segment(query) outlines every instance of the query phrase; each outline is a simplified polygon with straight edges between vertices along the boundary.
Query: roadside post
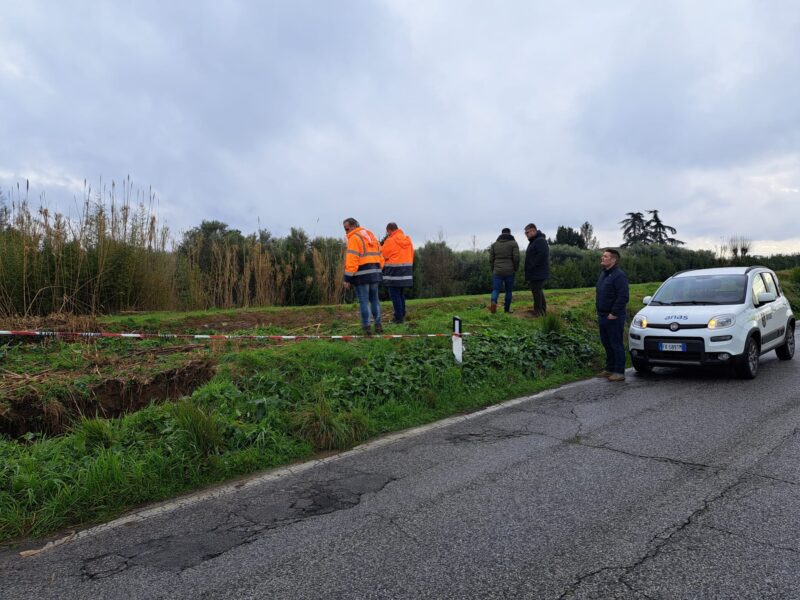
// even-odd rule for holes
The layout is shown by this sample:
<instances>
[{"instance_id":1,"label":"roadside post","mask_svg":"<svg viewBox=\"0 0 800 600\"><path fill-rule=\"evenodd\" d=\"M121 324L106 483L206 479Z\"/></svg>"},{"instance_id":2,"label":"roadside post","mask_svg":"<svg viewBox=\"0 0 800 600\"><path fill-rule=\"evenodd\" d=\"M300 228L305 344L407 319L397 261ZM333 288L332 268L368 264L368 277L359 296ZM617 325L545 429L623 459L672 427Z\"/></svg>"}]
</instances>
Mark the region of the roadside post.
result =
<instances>
[{"instance_id":1,"label":"roadside post","mask_svg":"<svg viewBox=\"0 0 800 600\"><path fill-rule=\"evenodd\" d=\"M460 365L463 361L462 359L463 353L462 323L461 318L457 316L453 316L452 350L455 359Z\"/></svg>"}]
</instances>

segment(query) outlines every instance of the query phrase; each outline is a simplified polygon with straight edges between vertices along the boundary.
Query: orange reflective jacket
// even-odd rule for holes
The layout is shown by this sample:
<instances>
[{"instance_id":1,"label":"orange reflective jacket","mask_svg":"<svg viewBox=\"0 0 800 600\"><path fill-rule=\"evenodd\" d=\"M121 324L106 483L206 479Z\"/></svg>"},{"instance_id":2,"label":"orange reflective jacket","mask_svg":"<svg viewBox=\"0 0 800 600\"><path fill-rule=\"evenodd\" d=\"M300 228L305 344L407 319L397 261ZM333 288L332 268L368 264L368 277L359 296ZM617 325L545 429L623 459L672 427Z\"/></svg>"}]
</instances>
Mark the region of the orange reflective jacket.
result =
<instances>
[{"instance_id":1,"label":"orange reflective jacket","mask_svg":"<svg viewBox=\"0 0 800 600\"><path fill-rule=\"evenodd\" d=\"M414 250L411 238L405 235L401 229L397 229L384 240L382 251L385 262L383 273L383 283L388 287L411 287L413 283L412 275L413 271Z\"/></svg>"},{"instance_id":2,"label":"orange reflective jacket","mask_svg":"<svg viewBox=\"0 0 800 600\"><path fill-rule=\"evenodd\" d=\"M383 263L380 244L374 234L362 227L358 227L347 233L347 247L345 261L344 281L353 285L359 285L380 282Z\"/></svg>"}]
</instances>

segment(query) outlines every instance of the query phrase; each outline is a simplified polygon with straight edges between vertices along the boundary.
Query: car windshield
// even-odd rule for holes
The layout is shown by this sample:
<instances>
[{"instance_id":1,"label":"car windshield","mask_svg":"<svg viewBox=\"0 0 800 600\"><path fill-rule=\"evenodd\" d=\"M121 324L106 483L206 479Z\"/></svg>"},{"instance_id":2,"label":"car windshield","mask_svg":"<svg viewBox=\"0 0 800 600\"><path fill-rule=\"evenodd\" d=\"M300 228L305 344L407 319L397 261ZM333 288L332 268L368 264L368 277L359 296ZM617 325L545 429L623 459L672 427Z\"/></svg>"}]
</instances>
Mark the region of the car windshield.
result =
<instances>
[{"instance_id":1,"label":"car windshield","mask_svg":"<svg viewBox=\"0 0 800 600\"><path fill-rule=\"evenodd\" d=\"M664 283L652 299L651 304L658 305L729 305L745 303L747 275L697 275L672 278Z\"/></svg>"}]
</instances>

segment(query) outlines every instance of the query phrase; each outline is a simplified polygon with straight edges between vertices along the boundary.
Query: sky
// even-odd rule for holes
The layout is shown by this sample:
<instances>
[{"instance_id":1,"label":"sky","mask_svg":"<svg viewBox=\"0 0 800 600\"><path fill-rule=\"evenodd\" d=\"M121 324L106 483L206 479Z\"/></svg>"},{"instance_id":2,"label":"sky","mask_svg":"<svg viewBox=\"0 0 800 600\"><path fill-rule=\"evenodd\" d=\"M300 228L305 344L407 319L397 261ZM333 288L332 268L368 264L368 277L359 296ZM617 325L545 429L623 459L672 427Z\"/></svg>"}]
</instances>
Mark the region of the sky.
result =
<instances>
[{"instance_id":1,"label":"sky","mask_svg":"<svg viewBox=\"0 0 800 600\"><path fill-rule=\"evenodd\" d=\"M131 199L154 199L153 210L175 239L204 220L217 220L248 234L264 228L281 237L297 226L312 236L344 236L341 221L350 216L380 235L392 220L419 244L442 239L457 250L488 246L505 226L523 243L523 226L531 221L552 238L557 228L591 222L601 245L619 245L625 213L656 209L688 247L714 250L734 235L752 240L752 254L800 253L800 7L795 0L614 1L484 0L88 1L0 0L0 184L6 203L24 197L27 180L29 203L74 216L87 188L107 199L111 184L130 180Z\"/></svg>"}]
</instances>

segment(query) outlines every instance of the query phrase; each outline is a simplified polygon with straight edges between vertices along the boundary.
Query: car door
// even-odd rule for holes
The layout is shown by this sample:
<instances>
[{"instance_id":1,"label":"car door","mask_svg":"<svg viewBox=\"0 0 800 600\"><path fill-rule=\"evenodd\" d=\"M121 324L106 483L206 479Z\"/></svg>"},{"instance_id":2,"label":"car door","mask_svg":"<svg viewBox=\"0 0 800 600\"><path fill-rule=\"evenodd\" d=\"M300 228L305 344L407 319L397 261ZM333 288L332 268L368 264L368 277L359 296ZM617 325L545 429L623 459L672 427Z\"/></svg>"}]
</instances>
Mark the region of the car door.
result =
<instances>
[{"instance_id":1,"label":"car door","mask_svg":"<svg viewBox=\"0 0 800 600\"><path fill-rule=\"evenodd\" d=\"M768 274L758 272L753 276L752 285L752 301L756 311L756 317L761 334L761 344L762 352L767 348L774 347L782 334L780 331L781 326L780 319L776 318L775 309L778 303L775 301L762 304L759 304L758 299L760 294L771 291L777 295L777 291L771 278L769 281L773 289L769 289L767 279L763 276Z\"/></svg>"},{"instance_id":2,"label":"car door","mask_svg":"<svg viewBox=\"0 0 800 600\"><path fill-rule=\"evenodd\" d=\"M769 304L771 311L771 322L770 335L774 337L769 343L772 345L779 345L783 342L787 321L785 314L787 301L782 295L774 274L770 272L762 272L761 275L765 282L767 291L775 295L776 300Z\"/></svg>"}]
</instances>

